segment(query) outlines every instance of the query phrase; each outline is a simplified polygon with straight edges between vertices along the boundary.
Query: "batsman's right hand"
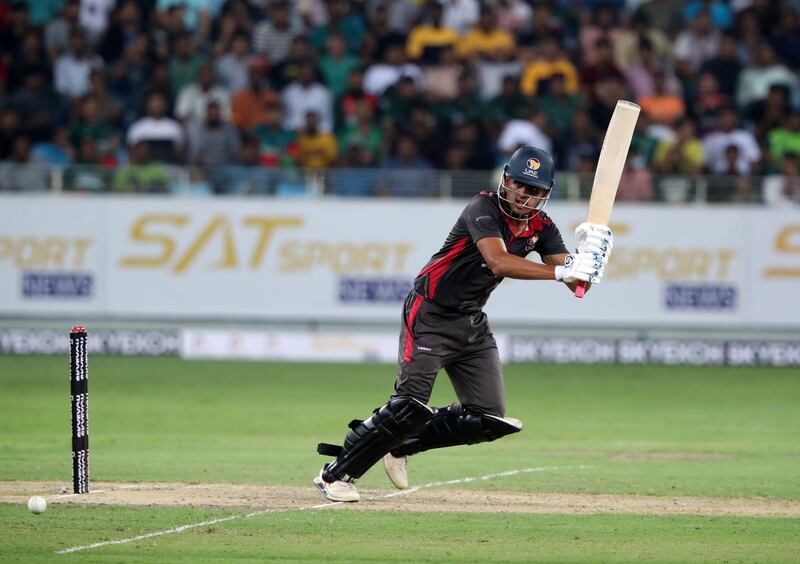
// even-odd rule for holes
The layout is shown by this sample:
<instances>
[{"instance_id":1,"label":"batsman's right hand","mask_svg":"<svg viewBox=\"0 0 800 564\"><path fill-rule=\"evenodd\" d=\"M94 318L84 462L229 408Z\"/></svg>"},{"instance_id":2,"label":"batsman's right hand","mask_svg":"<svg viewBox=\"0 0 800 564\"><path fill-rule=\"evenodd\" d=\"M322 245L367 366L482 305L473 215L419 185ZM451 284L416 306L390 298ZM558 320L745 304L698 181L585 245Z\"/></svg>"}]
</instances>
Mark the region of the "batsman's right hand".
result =
<instances>
[{"instance_id":1,"label":"batsman's right hand","mask_svg":"<svg viewBox=\"0 0 800 564\"><path fill-rule=\"evenodd\" d=\"M561 281L568 283L582 281L592 283L599 283L604 275L605 263L602 257L596 253L575 253L567 256L564 265L555 267L555 279Z\"/></svg>"}]
</instances>

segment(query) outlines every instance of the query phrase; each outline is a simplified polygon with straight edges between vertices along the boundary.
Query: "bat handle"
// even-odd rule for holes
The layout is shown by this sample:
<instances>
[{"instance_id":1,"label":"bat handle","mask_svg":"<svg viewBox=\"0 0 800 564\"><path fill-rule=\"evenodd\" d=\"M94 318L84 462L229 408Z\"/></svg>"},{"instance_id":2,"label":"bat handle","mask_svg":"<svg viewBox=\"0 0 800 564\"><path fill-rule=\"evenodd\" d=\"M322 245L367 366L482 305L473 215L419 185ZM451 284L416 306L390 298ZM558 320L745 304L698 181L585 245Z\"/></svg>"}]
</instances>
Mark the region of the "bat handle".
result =
<instances>
[{"instance_id":1,"label":"bat handle","mask_svg":"<svg viewBox=\"0 0 800 564\"><path fill-rule=\"evenodd\" d=\"M578 298L583 298L585 294L586 288L586 282L582 281L579 281L576 287L575 292L575 296Z\"/></svg>"}]
</instances>

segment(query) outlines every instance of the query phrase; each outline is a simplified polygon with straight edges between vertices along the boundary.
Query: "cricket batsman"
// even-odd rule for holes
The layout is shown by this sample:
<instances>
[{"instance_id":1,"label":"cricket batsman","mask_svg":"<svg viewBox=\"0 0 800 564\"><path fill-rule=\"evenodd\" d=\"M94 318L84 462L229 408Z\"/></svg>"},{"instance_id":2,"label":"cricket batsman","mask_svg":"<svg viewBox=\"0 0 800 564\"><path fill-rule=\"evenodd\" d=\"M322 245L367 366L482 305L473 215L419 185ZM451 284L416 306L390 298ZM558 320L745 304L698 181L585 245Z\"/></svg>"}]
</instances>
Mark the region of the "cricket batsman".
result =
<instances>
[{"instance_id":1,"label":"cricket batsman","mask_svg":"<svg viewBox=\"0 0 800 564\"><path fill-rule=\"evenodd\" d=\"M382 457L388 477L398 489L408 488L407 457L430 449L491 441L522 430L522 421L505 417L505 389L497 346L483 309L492 291L506 278L561 281L574 291L578 282L600 283L613 245L612 233L606 225L583 223L576 230L578 250L570 255L555 224L543 211L554 187L554 163L550 154L536 147L522 146L510 156L496 191L485 191L475 196L463 210L440 250L435 253L416 278L403 306L396 380L390 400L365 420L353 420L341 446L320 443L318 453L336 458L323 466L313 481L327 499L352 503L360 498L355 482ZM446 370L459 400L454 404L437 409L427 405L440 368ZM543 262L535 263L524 258L535 250ZM529 307L529 301L522 297L520 307Z\"/></svg>"}]
</instances>

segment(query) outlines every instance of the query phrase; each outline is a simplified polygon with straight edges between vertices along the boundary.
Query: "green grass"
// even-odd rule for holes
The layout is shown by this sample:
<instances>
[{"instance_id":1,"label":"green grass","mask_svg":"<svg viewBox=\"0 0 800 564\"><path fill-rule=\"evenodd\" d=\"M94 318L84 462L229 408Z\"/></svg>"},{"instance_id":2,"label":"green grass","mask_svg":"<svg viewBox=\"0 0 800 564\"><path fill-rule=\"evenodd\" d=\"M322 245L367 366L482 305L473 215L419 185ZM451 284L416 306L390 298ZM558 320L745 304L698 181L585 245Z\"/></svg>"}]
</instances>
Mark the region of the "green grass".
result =
<instances>
[{"instance_id":1,"label":"green grass","mask_svg":"<svg viewBox=\"0 0 800 564\"><path fill-rule=\"evenodd\" d=\"M412 482L421 483L541 466L592 466L578 470L529 474L463 485L483 489L553 492L627 493L800 499L800 370L792 369L516 365L506 368L508 413L525 421L525 431L494 443L434 451L411 459ZM350 418L364 417L387 399L395 368L385 365L269 364L91 357L90 362L90 432L92 479L99 481L228 482L309 486L323 459L314 453L317 441L340 442ZM195 531L80 553L82 560L159 561L248 558L365 560L376 559L604 561L609 560L712 560L787 561L800 554L798 520L759 518L510 515L328 512L287 512L234 521ZM70 480L69 386L66 360L59 357L0 357L0 480ZM228 513L218 511L171 508L85 508L57 506L36 518L21 507L0 504L0 554L34 562L61 547L126 537ZM451 387L443 374L431 403L442 406L453 400ZM371 470L361 482L366 487L387 487L380 468Z\"/></svg>"}]
</instances>

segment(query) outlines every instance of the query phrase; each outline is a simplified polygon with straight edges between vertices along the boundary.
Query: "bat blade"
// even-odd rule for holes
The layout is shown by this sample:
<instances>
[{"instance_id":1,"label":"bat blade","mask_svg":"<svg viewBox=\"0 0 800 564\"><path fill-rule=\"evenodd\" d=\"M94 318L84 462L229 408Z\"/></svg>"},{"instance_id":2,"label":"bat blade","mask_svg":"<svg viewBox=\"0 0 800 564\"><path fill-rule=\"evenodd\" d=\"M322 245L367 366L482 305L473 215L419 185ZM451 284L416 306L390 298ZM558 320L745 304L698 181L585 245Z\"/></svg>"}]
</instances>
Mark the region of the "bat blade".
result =
<instances>
[{"instance_id":1,"label":"bat blade","mask_svg":"<svg viewBox=\"0 0 800 564\"><path fill-rule=\"evenodd\" d=\"M586 221L590 223L608 224L622 173L627 157L633 133L640 111L640 106L629 101L619 100L611 117L599 157L592 187ZM579 282L575 292L576 297L581 298L585 295L586 286L585 282Z\"/></svg>"}]
</instances>

